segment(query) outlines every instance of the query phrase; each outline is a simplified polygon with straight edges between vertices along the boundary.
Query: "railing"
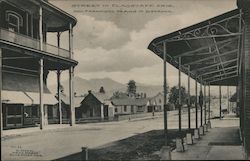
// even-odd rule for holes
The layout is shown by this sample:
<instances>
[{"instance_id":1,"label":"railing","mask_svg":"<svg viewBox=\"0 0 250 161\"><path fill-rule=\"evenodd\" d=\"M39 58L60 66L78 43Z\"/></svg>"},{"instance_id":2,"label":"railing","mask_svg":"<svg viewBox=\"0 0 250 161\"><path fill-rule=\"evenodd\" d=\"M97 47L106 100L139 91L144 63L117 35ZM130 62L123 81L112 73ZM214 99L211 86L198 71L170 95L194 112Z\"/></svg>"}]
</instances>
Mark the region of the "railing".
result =
<instances>
[{"instance_id":1,"label":"railing","mask_svg":"<svg viewBox=\"0 0 250 161\"><path fill-rule=\"evenodd\" d=\"M31 48L38 50L40 50L40 41L36 39L32 38L28 36L19 34L2 28L0 28L0 39L14 43L20 45ZM51 45L46 43L43 43L43 47L42 51L52 54L60 56L67 58L70 58L70 52L67 50L60 48L59 48L56 46Z\"/></svg>"}]
</instances>

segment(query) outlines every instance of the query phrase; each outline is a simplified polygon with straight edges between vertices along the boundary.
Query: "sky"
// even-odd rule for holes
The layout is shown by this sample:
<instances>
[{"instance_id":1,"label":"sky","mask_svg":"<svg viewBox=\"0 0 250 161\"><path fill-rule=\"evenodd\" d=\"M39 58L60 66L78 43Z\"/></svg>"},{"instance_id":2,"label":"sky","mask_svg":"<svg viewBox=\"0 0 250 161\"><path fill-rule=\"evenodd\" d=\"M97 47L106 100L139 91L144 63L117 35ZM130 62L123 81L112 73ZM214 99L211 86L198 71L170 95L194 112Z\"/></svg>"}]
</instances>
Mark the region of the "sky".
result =
<instances>
[{"instance_id":1,"label":"sky","mask_svg":"<svg viewBox=\"0 0 250 161\"><path fill-rule=\"evenodd\" d=\"M101 78L110 78L114 80L125 84L131 79L144 84L155 85L163 85L163 63L161 59L146 48L154 38L164 35L213 17L236 8L236 4L235 0L149 0L61 0L49 0L49 2L76 17L78 22L74 29L74 57L79 63L75 70L75 75L84 79ZM177 70L168 64L167 69L167 80L169 87L177 85L178 81L178 74ZM119 10L136 10L137 13L97 12L98 13L87 12L87 10L96 10L100 11L107 10ZM48 84L54 84L57 76L53 72L49 74ZM56 45L56 33L49 34L48 42ZM68 48L67 32L62 35L62 46ZM187 76L182 74L182 85L187 86ZM62 80L68 80L68 72L64 71L62 75ZM163 11L159 13L145 13L148 10L154 10L156 9ZM132 4L137 5L144 5L144 7L131 8L127 7ZM193 79L191 82L191 88L195 88ZM212 90L217 93L217 87L213 87ZM155 5L152 7L145 7L145 5ZM95 5L95 7L87 7L87 5ZM138 13L141 9L144 13ZM154 7L160 4L161 7ZM106 4L106 7L101 6Z\"/></svg>"}]
</instances>

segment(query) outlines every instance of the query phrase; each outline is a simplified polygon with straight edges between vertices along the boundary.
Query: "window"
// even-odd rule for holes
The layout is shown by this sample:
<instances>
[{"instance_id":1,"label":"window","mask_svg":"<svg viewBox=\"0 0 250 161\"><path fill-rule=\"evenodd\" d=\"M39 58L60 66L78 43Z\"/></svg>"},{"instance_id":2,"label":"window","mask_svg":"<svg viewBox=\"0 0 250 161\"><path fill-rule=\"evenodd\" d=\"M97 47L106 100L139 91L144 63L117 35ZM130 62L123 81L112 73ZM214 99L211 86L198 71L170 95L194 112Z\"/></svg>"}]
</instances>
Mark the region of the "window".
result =
<instances>
[{"instance_id":1,"label":"window","mask_svg":"<svg viewBox=\"0 0 250 161\"><path fill-rule=\"evenodd\" d=\"M6 11L6 20L8 23L8 29L13 32L18 32L19 34L20 27L24 26L23 25L23 21L22 16L17 13L13 11Z\"/></svg>"},{"instance_id":2,"label":"window","mask_svg":"<svg viewBox=\"0 0 250 161\"><path fill-rule=\"evenodd\" d=\"M159 103L161 103L161 99L159 99Z\"/></svg>"},{"instance_id":3,"label":"window","mask_svg":"<svg viewBox=\"0 0 250 161\"><path fill-rule=\"evenodd\" d=\"M127 106L125 104L124 108L124 112L127 112Z\"/></svg>"},{"instance_id":4,"label":"window","mask_svg":"<svg viewBox=\"0 0 250 161\"><path fill-rule=\"evenodd\" d=\"M143 112L144 111L143 106L138 106L137 111L138 112Z\"/></svg>"},{"instance_id":5,"label":"window","mask_svg":"<svg viewBox=\"0 0 250 161\"><path fill-rule=\"evenodd\" d=\"M39 113L38 110L39 110L38 106L32 106L32 117L39 117Z\"/></svg>"},{"instance_id":6,"label":"window","mask_svg":"<svg viewBox=\"0 0 250 161\"><path fill-rule=\"evenodd\" d=\"M116 107L115 110L116 114L118 111L118 109Z\"/></svg>"},{"instance_id":7,"label":"window","mask_svg":"<svg viewBox=\"0 0 250 161\"><path fill-rule=\"evenodd\" d=\"M24 109L24 117L29 118L27 117L32 117L32 106L25 106Z\"/></svg>"}]
</instances>

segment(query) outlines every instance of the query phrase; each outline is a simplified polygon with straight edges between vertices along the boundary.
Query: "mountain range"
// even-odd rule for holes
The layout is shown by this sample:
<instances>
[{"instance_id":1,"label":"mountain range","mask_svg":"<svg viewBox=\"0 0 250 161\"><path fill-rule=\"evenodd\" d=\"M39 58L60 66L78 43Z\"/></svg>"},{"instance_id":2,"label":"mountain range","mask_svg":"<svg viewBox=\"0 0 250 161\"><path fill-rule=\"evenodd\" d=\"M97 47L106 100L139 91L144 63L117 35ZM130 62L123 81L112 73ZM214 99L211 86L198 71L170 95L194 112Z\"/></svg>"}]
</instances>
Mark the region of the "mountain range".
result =
<instances>
[{"instance_id":1,"label":"mountain range","mask_svg":"<svg viewBox=\"0 0 250 161\"><path fill-rule=\"evenodd\" d=\"M123 84L115 81L109 78L93 79L87 80L80 77L75 77L74 82L74 86L76 94L77 95L82 95L87 94L89 90L93 91L98 92L101 87L102 86L103 86L105 91L108 95L112 96L113 93L117 91L124 92L126 92L127 88L127 84ZM162 86L152 85L147 85L139 83L136 83L137 89L137 93L146 93L148 98L156 95L157 93L162 92ZM64 93L68 94L68 81L62 81L61 83L64 89ZM56 94L56 89L57 89L56 85L52 85L48 87L52 93Z\"/></svg>"}]
</instances>

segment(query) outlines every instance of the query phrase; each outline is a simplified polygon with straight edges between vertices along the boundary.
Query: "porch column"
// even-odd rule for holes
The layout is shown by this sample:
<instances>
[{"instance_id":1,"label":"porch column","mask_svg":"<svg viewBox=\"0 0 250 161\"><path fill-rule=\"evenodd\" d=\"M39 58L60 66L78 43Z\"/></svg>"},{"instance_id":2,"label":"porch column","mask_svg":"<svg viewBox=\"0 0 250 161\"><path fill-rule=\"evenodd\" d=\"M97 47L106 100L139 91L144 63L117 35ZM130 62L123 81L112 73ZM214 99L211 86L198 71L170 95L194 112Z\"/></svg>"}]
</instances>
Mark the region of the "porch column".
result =
<instances>
[{"instance_id":1,"label":"porch column","mask_svg":"<svg viewBox=\"0 0 250 161\"><path fill-rule=\"evenodd\" d=\"M59 116L59 124L62 124L62 111L61 96L61 83L60 82L61 72L58 68L57 73L57 87L58 101Z\"/></svg>"},{"instance_id":2,"label":"porch column","mask_svg":"<svg viewBox=\"0 0 250 161\"><path fill-rule=\"evenodd\" d=\"M2 102L2 82L3 84L2 77L2 48L0 48L0 115L1 129L1 133L2 135L3 125L3 117Z\"/></svg>"},{"instance_id":3,"label":"porch column","mask_svg":"<svg viewBox=\"0 0 250 161\"><path fill-rule=\"evenodd\" d=\"M181 133L181 110L182 104L181 97L182 99L181 94L181 57L179 57L178 64L179 68L178 66L178 89L179 95L178 93L179 97L178 95L179 99L178 100L179 116L179 134L177 135L176 142L176 151L179 152L183 152L185 150L183 142L183 137Z\"/></svg>"},{"instance_id":4,"label":"porch column","mask_svg":"<svg viewBox=\"0 0 250 161\"><path fill-rule=\"evenodd\" d=\"M208 98L209 96L208 109L209 113L208 114L208 121L210 125L210 103L211 99L210 96L211 98L210 91L210 85L209 83L208 90Z\"/></svg>"},{"instance_id":5,"label":"porch column","mask_svg":"<svg viewBox=\"0 0 250 161\"><path fill-rule=\"evenodd\" d=\"M43 50L43 16L42 18L43 12L42 7L40 4L39 13L39 31L40 45L40 50Z\"/></svg>"},{"instance_id":6,"label":"porch column","mask_svg":"<svg viewBox=\"0 0 250 161\"><path fill-rule=\"evenodd\" d=\"M43 71L44 61L42 57L39 62L40 67L39 74L39 93L40 109L39 107L40 111L40 129L42 130L44 127L45 122L44 121L44 105L43 92L44 94L43 89L44 91L43 82Z\"/></svg>"},{"instance_id":7,"label":"porch column","mask_svg":"<svg viewBox=\"0 0 250 161\"><path fill-rule=\"evenodd\" d=\"M201 82L200 85L200 94L199 98L200 112L200 126L204 125L203 124L203 97L202 88L202 84ZM200 81L202 82L202 80Z\"/></svg>"},{"instance_id":8,"label":"porch column","mask_svg":"<svg viewBox=\"0 0 250 161\"><path fill-rule=\"evenodd\" d=\"M70 101L69 99L70 103L70 126L76 125L75 124L75 115L74 98L74 83L73 85L74 81L74 68L72 65L69 70L69 95ZM73 28L71 23L69 26L69 44L70 58L73 59Z\"/></svg>"},{"instance_id":9,"label":"porch column","mask_svg":"<svg viewBox=\"0 0 250 161\"><path fill-rule=\"evenodd\" d=\"M40 127L41 131L43 129L45 124L44 115L44 102L43 95L44 91L43 91L44 89L43 84L44 76L43 72L44 74L44 61L42 57L39 62L40 67L39 72L39 93L40 109L39 107L40 111ZM43 50L43 16L42 18L43 12L42 7L40 4L39 11L39 30L40 46L40 50Z\"/></svg>"},{"instance_id":10,"label":"porch column","mask_svg":"<svg viewBox=\"0 0 250 161\"><path fill-rule=\"evenodd\" d=\"M221 112L222 108L221 103L222 105L221 99L222 95L221 97L221 84L219 87L219 111L220 109L219 114L221 120L222 116L222 110Z\"/></svg>"},{"instance_id":11,"label":"porch column","mask_svg":"<svg viewBox=\"0 0 250 161\"><path fill-rule=\"evenodd\" d=\"M104 117L104 106L105 105L101 104L101 118L103 121Z\"/></svg>"},{"instance_id":12,"label":"porch column","mask_svg":"<svg viewBox=\"0 0 250 161\"><path fill-rule=\"evenodd\" d=\"M229 114L230 108L230 103L229 98L230 100L229 90L229 86L227 86L227 110Z\"/></svg>"},{"instance_id":13,"label":"porch column","mask_svg":"<svg viewBox=\"0 0 250 161\"><path fill-rule=\"evenodd\" d=\"M241 105L243 105L243 109L244 113L242 114L244 117L242 121L243 125L243 134L244 146L246 154L246 158L244 159L249 160L250 158L250 102L249 104L250 96L250 47L250 0L237 0L237 4L239 9L243 11L242 17L244 20L244 28L242 42L243 48L242 55L244 59L242 59L242 74L240 80L242 80L241 88L240 89L242 90L242 94Z\"/></svg>"},{"instance_id":14,"label":"porch column","mask_svg":"<svg viewBox=\"0 0 250 161\"><path fill-rule=\"evenodd\" d=\"M188 66L188 128L190 131L191 127L191 116L190 109L191 105L190 98L191 97L190 94L190 66Z\"/></svg>"},{"instance_id":15,"label":"porch column","mask_svg":"<svg viewBox=\"0 0 250 161\"><path fill-rule=\"evenodd\" d=\"M61 96L61 83L60 81L61 73L60 69L57 69L57 85L58 101L59 117L59 124L62 124L62 111ZM57 41L58 51L60 47L60 34L62 33L58 32L57 33Z\"/></svg>"},{"instance_id":16,"label":"porch column","mask_svg":"<svg viewBox=\"0 0 250 161\"><path fill-rule=\"evenodd\" d=\"M206 123L207 116L206 112L207 114L206 100L206 82L204 85L204 119L205 123L204 121L205 125L207 122Z\"/></svg>"},{"instance_id":17,"label":"porch column","mask_svg":"<svg viewBox=\"0 0 250 161\"><path fill-rule=\"evenodd\" d=\"M196 129L198 129L198 88L197 90L198 86L198 83L197 78L196 76L195 83L195 97L196 95L195 100L195 117L196 121L195 119L196 123Z\"/></svg>"},{"instance_id":18,"label":"porch column","mask_svg":"<svg viewBox=\"0 0 250 161\"><path fill-rule=\"evenodd\" d=\"M164 94L164 101L163 99L164 107L164 136L165 144L167 147L167 138L168 128L167 123L168 125L167 120L167 77L166 79L167 75L167 66L166 61L167 53L166 48L166 44L164 41L163 46L163 58L164 56L163 65L163 69L164 67L163 71L164 83L163 87L164 89L163 88Z\"/></svg>"},{"instance_id":19,"label":"porch column","mask_svg":"<svg viewBox=\"0 0 250 161\"><path fill-rule=\"evenodd\" d=\"M178 76L179 80L178 78L179 93L179 102L178 100L179 108L179 132L181 132L181 109L182 103L181 98L182 100L181 95L181 57L179 57L179 63Z\"/></svg>"}]
</instances>

